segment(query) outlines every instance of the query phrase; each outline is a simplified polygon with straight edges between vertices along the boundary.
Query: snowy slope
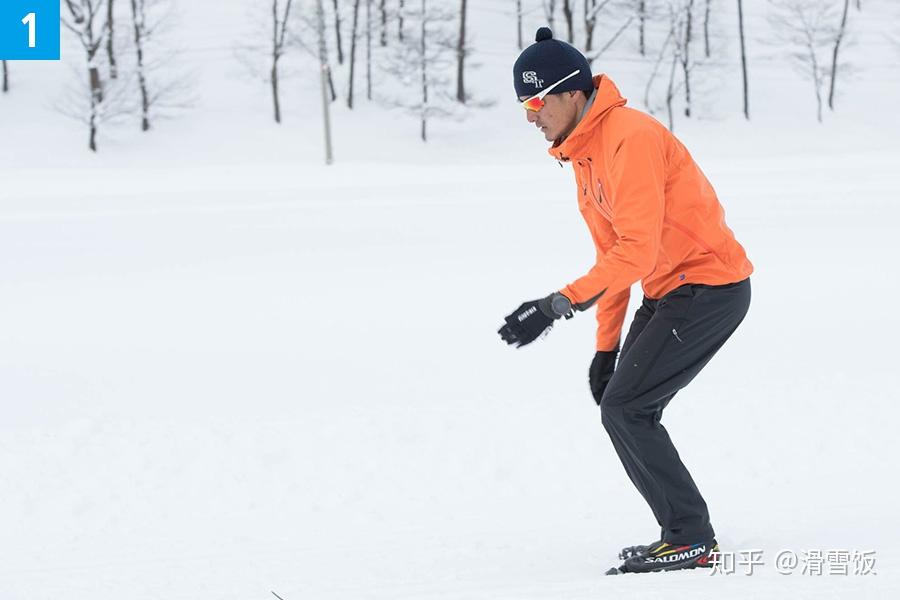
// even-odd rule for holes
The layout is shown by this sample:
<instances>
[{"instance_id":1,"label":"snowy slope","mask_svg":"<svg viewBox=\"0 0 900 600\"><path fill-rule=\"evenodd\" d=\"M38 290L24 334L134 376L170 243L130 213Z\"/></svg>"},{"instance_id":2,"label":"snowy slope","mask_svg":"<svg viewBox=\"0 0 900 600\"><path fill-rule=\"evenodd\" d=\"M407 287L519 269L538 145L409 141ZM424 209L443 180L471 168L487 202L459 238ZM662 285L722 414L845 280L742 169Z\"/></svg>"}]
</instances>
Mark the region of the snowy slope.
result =
<instances>
[{"instance_id":1,"label":"snowy slope","mask_svg":"<svg viewBox=\"0 0 900 600\"><path fill-rule=\"evenodd\" d=\"M353 115L336 107L337 165L321 167L316 92L296 78L284 127L271 125L265 88L238 75L226 51L190 54L206 65L199 111L163 124L142 143L126 130L102 141L98 157L84 153L84 132L35 101L35 94L56 94L59 65L17 66L20 87L0 104L0 483L0 599L175 599L324 598L534 599L645 598L677 593L699 598L893 598L899 594L896 436L898 374L894 362L897 237L900 123L890 112L900 99L900 82L876 68L859 72L824 127L814 122L811 92L761 48L752 124L739 117L739 82L728 80L704 118L677 128L722 197L730 224L755 264L753 306L742 329L667 410L665 423L706 498L724 550L764 549L767 562L751 576L692 573L604 578L620 546L653 540L656 524L617 461L585 384L594 332L590 313L561 325L546 340L518 352L502 346L495 333L503 315L524 300L556 289L588 268L593 252L574 202L570 172L546 157L542 140L504 100L513 50L495 28L505 17L482 8L473 31L486 63L472 78L501 103L460 123L436 123L434 143L421 147L414 122L365 106ZM779 549L876 550L876 576L778 575L771 560ZM219 12L218 36L206 31L204 44L224 48L247 12L236 3ZM644 92L640 71L628 60L603 66L636 101ZM873 4L864 24L874 33L891 14L889 3ZM182 6L187 18L208 1ZM849 51L868 55L863 39Z\"/></svg>"}]
</instances>

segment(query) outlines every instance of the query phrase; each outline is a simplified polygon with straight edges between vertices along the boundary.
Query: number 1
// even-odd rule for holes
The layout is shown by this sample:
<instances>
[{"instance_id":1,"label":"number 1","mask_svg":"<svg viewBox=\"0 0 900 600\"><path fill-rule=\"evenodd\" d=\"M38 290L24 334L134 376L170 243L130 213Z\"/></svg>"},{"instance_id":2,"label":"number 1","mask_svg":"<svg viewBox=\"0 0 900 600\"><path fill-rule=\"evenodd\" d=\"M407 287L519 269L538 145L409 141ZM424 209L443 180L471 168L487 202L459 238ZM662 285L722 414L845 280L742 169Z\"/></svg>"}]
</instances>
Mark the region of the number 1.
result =
<instances>
[{"instance_id":1,"label":"number 1","mask_svg":"<svg viewBox=\"0 0 900 600\"><path fill-rule=\"evenodd\" d=\"M35 19L36 17L34 12L31 12L22 19L22 23L29 25L29 48L34 48L36 44L35 35Z\"/></svg>"}]
</instances>

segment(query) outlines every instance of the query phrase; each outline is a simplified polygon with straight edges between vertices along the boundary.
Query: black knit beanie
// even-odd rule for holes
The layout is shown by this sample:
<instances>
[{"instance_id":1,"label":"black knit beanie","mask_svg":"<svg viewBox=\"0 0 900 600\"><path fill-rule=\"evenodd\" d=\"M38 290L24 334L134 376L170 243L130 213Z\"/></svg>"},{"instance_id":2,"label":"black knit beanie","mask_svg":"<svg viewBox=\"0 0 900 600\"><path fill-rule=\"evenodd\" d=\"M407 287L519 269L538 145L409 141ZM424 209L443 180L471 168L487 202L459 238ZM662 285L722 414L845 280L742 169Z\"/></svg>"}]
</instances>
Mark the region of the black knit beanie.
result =
<instances>
[{"instance_id":1,"label":"black knit beanie","mask_svg":"<svg viewBox=\"0 0 900 600\"><path fill-rule=\"evenodd\" d=\"M574 47L562 41L553 39L552 31L546 27L542 27L537 30L535 38L536 42L524 49L516 61L513 68L514 84L517 97L535 95L545 88L557 82L576 70L581 70L578 74L568 79L551 91L552 94L578 90L588 90L593 87L590 66L586 58Z\"/></svg>"}]
</instances>

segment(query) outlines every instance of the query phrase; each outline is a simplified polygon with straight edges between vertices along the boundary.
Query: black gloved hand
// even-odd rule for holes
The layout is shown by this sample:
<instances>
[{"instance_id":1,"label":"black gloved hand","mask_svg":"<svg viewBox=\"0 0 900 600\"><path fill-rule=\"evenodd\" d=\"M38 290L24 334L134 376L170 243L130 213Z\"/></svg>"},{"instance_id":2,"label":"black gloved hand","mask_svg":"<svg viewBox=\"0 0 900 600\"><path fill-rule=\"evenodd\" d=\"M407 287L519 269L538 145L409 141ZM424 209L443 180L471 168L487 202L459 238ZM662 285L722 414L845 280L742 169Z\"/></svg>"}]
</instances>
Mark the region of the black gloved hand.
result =
<instances>
[{"instance_id":1,"label":"black gloved hand","mask_svg":"<svg viewBox=\"0 0 900 600\"><path fill-rule=\"evenodd\" d=\"M502 339L512 346L520 347L529 344L551 328L555 320L565 316L567 320L573 316L571 301L562 294L556 292L542 299L525 302L512 313L505 318L506 323L498 331Z\"/></svg>"},{"instance_id":2,"label":"black gloved hand","mask_svg":"<svg viewBox=\"0 0 900 600\"><path fill-rule=\"evenodd\" d=\"M598 406L600 405L603 394L614 372L616 364L616 359L619 352L618 348L612 351L597 351L593 359L589 369L589 385L593 396Z\"/></svg>"}]
</instances>

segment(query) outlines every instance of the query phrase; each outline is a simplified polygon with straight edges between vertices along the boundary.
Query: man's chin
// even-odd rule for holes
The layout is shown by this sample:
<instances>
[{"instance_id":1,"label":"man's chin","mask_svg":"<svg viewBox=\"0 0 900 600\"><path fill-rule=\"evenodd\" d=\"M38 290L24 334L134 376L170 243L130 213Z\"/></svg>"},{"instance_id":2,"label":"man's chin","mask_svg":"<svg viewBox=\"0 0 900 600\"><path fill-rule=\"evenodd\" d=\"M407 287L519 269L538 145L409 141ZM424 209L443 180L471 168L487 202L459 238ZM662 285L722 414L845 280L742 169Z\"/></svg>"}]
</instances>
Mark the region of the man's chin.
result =
<instances>
[{"instance_id":1,"label":"man's chin","mask_svg":"<svg viewBox=\"0 0 900 600\"><path fill-rule=\"evenodd\" d=\"M545 140L551 142L555 140L554 136L550 135L550 129L546 129L541 131L541 133L545 135Z\"/></svg>"}]
</instances>

